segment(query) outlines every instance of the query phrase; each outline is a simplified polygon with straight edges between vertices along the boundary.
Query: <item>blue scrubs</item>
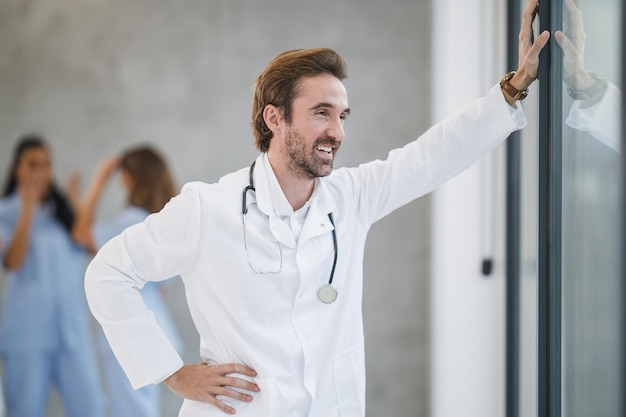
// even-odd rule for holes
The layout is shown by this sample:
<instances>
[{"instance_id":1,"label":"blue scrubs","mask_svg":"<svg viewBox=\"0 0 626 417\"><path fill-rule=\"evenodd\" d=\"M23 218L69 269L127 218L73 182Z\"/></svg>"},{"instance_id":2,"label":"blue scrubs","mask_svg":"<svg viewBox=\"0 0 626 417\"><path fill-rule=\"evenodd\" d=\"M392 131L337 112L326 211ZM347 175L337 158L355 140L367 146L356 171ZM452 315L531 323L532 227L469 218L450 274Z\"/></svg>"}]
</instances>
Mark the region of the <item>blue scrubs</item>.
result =
<instances>
[{"instance_id":1,"label":"blue scrubs","mask_svg":"<svg viewBox=\"0 0 626 417\"><path fill-rule=\"evenodd\" d=\"M98 380L96 356L92 344L90 322L84 292L85 253L73 243L68 233L53 216L51 207L40 205L34 214L27 256L21 268L17 271L9 272L5 290L0 327L0 354L4 362L7 414L12 417L39 417L45 414L51 385L55 384L63 401L68 417L103 417L102 400ZM20 197L15 193L0 201L0 240L4 243L0 255L4 259L22 208Z\"/></svg>"},{"instance_id":2,"label":"blue scrubs","mask_svg":"<svg viewBox=\"0 0 626 417\"><path fill-rule=\"evenodd\" d=\"M98 345L103 364L103 368L108 396L110 415L114 417L158 417L160 402L160 385L150 385L134 391L129 381L115 357L101 330L98 339ZM148 282L140 291L145 304L154 314L157 321L179 353L182 348L182 341L168 312L160 291L162 286L168 284L163 282ZM92 231L95 246L99 249L109 240L131 225L141 222L150 214L142 208L130 206L109 220L96 223Z\"/></svg>"}]
</instances>

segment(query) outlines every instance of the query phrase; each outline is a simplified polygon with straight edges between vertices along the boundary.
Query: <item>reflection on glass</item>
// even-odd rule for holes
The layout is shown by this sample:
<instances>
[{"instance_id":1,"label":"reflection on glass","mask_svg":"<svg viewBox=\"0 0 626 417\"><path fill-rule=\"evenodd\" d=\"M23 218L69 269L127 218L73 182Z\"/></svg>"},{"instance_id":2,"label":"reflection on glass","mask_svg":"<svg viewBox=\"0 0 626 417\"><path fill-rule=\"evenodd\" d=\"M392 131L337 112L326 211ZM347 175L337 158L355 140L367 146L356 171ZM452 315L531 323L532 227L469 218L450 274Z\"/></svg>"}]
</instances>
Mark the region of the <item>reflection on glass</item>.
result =
<instances>
[{"instance_id":1,"label":"reflection on glass","mask_svg":"<svg viewBox=\"0 0 626 417\"><path fill-rule=\"evenodd\" d=\"M562 102L564 110L562 132L563 167L562 200L562 371L562 416L617 416L619 411L619 346L618 329L620 325L618 289L620 246L619 225L621 220L619 191L620 161L619 133L621 93L619 85L620 63L619 26L620 0L562 0L563 28L555 33L555 38L562 51L563 63L562 79L564 84Z\"/></svg>"},{"instance_id":2,"label":"reflection on glass","mask_svg":"<svg viewBox=\"0 0 626 417\"><path fill-rule=\"evenodd\" d=\"M607 28L603 27L603 34L607 36L599 38L597 44L591 43L600 53L599 62L594 61L594 65L608 74L596 73L587 69L585 49L586 34L583 22L583 15L581 11L572 0L565 0L563 6L563 18L564 26L563 31L555 31L555 38L563 53L563 79L568 95L574 100L565 123L572 128L587 132L614 150L619 151L619 122L621 98L621 92L616 85L605 77L610 76L615 76L619 73L618 62L613 59L619 56L619 32L616 27L614 33L607 33ZM619 15L619 1L614 1L614 8L610 7L612 1L604 1L604 6L597 9L613 14L614 18ZM603 25L602 15L596 22ZM612 18L608 15L609 26Z\"/></svg>"}]
</instances>

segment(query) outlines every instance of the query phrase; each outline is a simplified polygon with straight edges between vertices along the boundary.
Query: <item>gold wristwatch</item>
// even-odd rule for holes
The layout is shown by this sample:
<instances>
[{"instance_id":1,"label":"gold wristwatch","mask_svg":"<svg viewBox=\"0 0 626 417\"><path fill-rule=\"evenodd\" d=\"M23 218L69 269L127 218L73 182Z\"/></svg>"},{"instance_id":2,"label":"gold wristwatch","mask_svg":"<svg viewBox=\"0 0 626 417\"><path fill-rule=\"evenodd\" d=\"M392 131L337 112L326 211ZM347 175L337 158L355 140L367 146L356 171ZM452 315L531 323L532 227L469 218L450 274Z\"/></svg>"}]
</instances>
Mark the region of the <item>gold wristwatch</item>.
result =
<instances>
[{"instance_id":1,"label":"gold wristwatch","mask_svg":"<svg viewBox=\"0 0 626 417\"><path fill-rule=\"evenodd\" d=\"M500 82L501 89L505 92L514 100L522 100L527 97L528 93L528 89L520 91L515 88L510 82L512 78L516 73L516 71L511 71L505 75Z\"/></svg>"},{"instance_id":2,"label":"gold wristwatch","mask_svg":"<svg viewBox=\"0 0 626 417\"><path fill-rule=\"evenodd\" d=\"M592 72L589 72L589 75L596 81L592 85L585 89L581 90L575 90L571 87L567 87L567 91L570 96L575 100L593 100L598 101L604 94L607 88L608 84L607 80Z\"/></svg>"}]
</instances>

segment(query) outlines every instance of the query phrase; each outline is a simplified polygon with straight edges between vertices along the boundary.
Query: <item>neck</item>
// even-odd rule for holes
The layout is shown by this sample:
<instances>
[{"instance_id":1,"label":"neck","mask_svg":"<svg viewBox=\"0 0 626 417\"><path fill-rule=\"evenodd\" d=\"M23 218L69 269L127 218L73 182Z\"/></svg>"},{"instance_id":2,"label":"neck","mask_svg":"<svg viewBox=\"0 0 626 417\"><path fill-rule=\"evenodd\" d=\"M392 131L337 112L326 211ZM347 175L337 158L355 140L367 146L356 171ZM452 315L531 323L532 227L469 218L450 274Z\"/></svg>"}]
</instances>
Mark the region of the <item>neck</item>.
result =
<instances>
[{"instance_id":1,"label":"neck","mask_svg":"<svg viewBox=\"0 0 626 417\"><path fill-rule=\"evenodd\" d=\"M268 152L268 160L280 186L284 194L294 211L298 210L304 206L312 194L315 186L315 178L303 178L302 176L294 174L289 168L287 164L274 163Z\"/></svg>"}]
</instances>

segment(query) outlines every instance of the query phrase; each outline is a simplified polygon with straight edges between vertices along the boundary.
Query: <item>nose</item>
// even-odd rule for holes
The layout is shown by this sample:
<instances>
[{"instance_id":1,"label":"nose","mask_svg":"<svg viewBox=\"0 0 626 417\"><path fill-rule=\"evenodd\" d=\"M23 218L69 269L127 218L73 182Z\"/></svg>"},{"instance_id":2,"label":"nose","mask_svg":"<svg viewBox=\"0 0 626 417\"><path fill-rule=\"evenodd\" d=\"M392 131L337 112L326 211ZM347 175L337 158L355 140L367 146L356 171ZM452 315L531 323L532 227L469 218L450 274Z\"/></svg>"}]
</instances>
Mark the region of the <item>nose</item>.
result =
<instances>
[{"instance_id":1,"label":"nose","mask_svg":"<svg viewBox=\"0 0 626 417\"><path fill-rule=\"evenodd\" d=\"M335 139L339 142L343 141L345 134L344 135L343 119L337 118L330 123L328 127L326 132L329 137L333 137Z\"/></svg>"}]
</instances>

